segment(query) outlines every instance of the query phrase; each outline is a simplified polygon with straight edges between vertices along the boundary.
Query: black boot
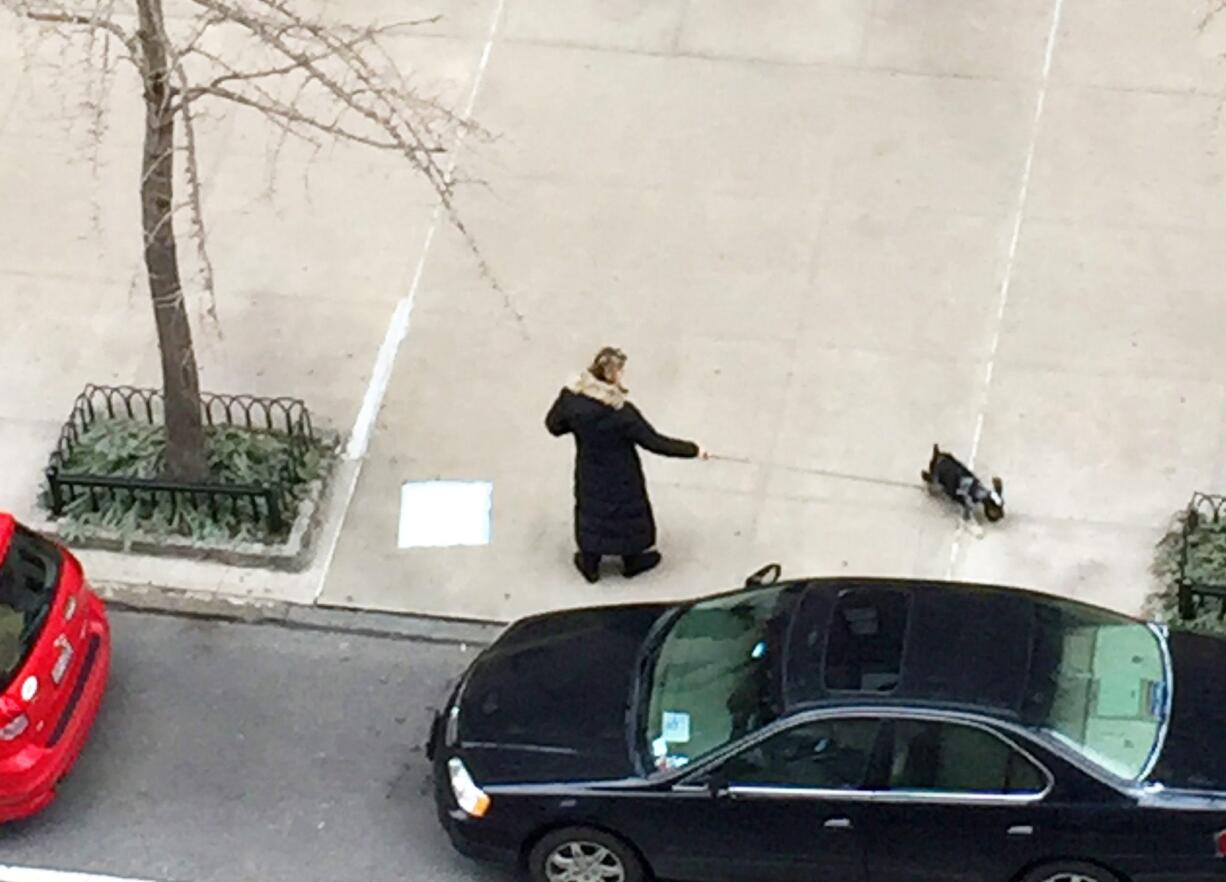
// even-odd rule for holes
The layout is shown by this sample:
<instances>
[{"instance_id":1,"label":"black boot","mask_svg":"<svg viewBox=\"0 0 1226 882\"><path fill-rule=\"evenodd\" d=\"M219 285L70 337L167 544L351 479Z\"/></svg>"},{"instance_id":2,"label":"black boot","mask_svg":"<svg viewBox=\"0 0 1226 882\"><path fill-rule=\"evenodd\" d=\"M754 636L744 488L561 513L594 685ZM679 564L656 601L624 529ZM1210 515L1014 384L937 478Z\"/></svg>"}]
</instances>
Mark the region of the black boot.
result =
<instances>
[{"instance_id":1,"label":"black boot","mask_svg":"<svg viewBox=\"0 0 1226 882\"><path fill-rule=\"evenodd\" d=\"M576 567L588 583L595 584L599 579L599 575L600 555L580 552L576 552L573 557L574 563Z\"/></svg>"},{"instance_id":2,"label":"black boot","mask_svg":"<svg viewBox=\"0 0 1226 882\"><path fill-rule=\"evenodd\" d=\"M659 565L662 559L661 553L655 550L638 554L623 556L623 573L626 578L631 578L648 571Z\"/></svg>"}]
</instances>

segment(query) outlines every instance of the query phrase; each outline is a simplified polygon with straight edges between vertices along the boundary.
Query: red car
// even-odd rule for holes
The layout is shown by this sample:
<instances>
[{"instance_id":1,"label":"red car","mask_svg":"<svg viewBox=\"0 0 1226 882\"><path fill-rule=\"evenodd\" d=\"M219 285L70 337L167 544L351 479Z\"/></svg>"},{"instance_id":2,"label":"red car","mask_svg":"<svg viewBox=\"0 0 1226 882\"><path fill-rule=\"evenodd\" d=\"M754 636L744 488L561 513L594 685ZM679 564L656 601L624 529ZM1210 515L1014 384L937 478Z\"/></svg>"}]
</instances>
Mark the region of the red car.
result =
<instances>
[{"instance_id":1,"label":"red car","mask_svg":"<svg viewBox=\"0 0 1226 882\"><path fill-rule=\"evenodd\" d=\"M70 552L17 523L11 516L0 512L0 824L39 812L53 799L56 786L72 766L83 745L101 703L110 661L110 634L103 604L86 584L80 563Z\"/></svg>"}]
</instances>

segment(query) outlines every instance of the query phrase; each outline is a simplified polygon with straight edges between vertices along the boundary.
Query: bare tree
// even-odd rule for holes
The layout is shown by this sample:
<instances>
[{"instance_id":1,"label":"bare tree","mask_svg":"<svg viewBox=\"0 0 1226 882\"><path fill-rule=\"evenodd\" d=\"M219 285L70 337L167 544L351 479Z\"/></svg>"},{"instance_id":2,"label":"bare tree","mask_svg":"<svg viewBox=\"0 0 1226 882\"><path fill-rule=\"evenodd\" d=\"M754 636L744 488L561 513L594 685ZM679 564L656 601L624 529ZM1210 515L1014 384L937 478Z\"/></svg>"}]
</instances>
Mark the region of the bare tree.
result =
<instances>
[{"instance_id":1,"label":"bare tree","mask_svg":"<svg viewBox=\"0 0 1226 882\"><path fill-rule=\"evenodd\" d=\"M337 24L295 8L291 0L178 0L187 12L169 26L160 0L2 0L0 7L62 34L79 29L104 41L103 70L115 55L134 66L142 85L145 119L140 185L144 261L160 347L167 433L166 476L179 479L199 479L208 472L197 365L180 272L174 217L183 207L190 212L192 238L199 250L203 285L211 299L214 292L201 197L195 121L198 107L211 100L253 110L278 129L282 145L289 136L321 146L322 140L333 139L398 154L425 178L475 254L474 242L455 211L453 166L441 160L448 146L474 127L434 97L419 94L399 69L385 45L385 37L423 21L357 26ZM176 156L182 153L187 198L176 201ZM482 260L481 270L494 282Z\"/></svg>"}]
</instances>

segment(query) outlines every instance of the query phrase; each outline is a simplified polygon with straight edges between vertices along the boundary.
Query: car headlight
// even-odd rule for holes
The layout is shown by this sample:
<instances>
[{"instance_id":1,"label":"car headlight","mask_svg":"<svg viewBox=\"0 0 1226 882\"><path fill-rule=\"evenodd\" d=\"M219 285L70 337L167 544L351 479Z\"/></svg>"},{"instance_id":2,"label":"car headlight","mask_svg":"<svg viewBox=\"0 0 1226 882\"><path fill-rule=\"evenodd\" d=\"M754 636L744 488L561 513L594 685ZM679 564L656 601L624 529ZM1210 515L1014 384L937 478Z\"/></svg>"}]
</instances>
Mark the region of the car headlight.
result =
<instances>
[{"instance_id":1,"label":"car headlight","mask_svg":"<svg viewBox=\"0 0 1226 882\"><path fill-rule=\"evenodd\" d=\"M490 797L479 788L462 762L459 758L454 757L448 760L448 769L452 791L458 805L468 815L475 818L481 818L487 813L491 801Z\"/></svg>"}]
</instances>

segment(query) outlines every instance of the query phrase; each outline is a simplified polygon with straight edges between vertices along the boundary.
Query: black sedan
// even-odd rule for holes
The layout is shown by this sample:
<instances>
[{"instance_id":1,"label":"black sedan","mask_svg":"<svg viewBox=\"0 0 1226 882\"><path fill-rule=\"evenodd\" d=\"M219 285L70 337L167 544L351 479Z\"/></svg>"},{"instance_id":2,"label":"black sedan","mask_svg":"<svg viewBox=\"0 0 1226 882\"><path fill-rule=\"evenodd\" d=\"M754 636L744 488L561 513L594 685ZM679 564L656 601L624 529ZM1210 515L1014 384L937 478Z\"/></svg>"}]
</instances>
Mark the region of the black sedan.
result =
<instances>
[{"instance_id":1,"label":"black sedan","mask_svg":"<svg viewBox=\"0 0 1226 882\"><path fill-rule=\"evenodd\" d=\"M525 867L535 882L635 882L651 878L705 882L1167 882L1226 878L1226 640L1182 633L1051 596L990 586L898 580L818 579L768 583L761 578L747 589L680 605L634 605L552 613L517 622L473 662L436 718L430 741L439 816L453 843L463 854Z\"/></svg>"}]
</instances>

